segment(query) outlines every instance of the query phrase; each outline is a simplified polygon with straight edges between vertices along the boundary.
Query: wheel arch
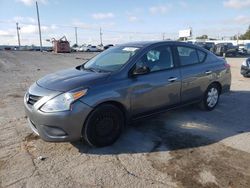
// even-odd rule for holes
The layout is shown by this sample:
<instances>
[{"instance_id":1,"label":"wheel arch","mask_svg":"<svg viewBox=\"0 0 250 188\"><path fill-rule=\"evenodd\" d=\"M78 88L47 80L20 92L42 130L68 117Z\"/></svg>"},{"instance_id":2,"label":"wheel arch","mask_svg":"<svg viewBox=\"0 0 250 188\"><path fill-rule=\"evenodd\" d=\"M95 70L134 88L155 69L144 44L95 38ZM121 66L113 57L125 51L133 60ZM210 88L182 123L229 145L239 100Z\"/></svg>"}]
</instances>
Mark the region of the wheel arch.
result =
<instances>
[{"instance_id":1,"label":"wheel arch","mask_svg":"<svg viewBox=\"0 0 250 188\"><path fill-rule=\"evenodd\" d=\"M222 91L222 86L220 82L216 81L215 81L211 83L210 83L208 87L211 85L217 85L219 90L220 95Z\"/></svg>"},{"instance_id":2,"label":"wheel arch","mask_svg":"<svg viewBox=\"0 0 250 188\"><path fill-rule=\"evenodd\" d=\"M128 111L124 105L120 102L112 100L108 100L110 101L105 101L100 103L93 108L95 109L102 105L106 104L110 104L115 106L123 113L125 120L127 119L128 115Z\"/></svg>"},{"instance_id":3,"label":"wheel arch","mask_svg":"<svg viewBox=\"0 0 250 188\"><path fill-rule=\"evenodd\" d=\"M125 106L125 105L118 101L110 100L106 100L108 101L104 101L95 105L91 111L88 115L84 123L85 125L86 121L92 112L96 109L102 105L109 104L110 104L118 108L122 113L124 117L124 121L126 122L124 122L126 125L129 120L129 112Z\"/></svg>"}]
</instances>

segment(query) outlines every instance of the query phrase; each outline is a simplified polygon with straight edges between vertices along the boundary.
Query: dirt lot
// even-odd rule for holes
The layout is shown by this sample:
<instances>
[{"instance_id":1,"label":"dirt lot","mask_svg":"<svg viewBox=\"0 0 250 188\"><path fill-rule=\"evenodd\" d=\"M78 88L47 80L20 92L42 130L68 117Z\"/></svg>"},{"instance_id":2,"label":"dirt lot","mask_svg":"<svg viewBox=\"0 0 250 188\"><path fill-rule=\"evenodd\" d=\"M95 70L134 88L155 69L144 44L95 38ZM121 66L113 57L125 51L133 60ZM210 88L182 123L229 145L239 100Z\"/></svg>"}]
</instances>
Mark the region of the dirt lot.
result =
<instances>
[{"instance_id":1,"label":"dirt lot","mask_svg":"<svg viewBox=\"0 0 250 188\"><path fill-rule=\"evenodd\" d=\"M90 53L74 54L58 54L34 52L2 52L0 54L0 153L0 187L108 187L234 187L250 187L250 78L243 78L239 72L240 66L244 58L227 58L232 68L232 85L231 92L222 96L220 103L214 111L210 112L201 111L195 106L191 106L166 113L146 120L142 120L129 127L118 141L112 146L100 149L92 148L81 142L73 143L50 143L42 141L39 137L35 136L28 127L23 108L23 96L28 87L39 78L54 71L75 66L94 55ZM43 156L45 160L39 160L38 156Z\"/></svg>"}]
</instances>

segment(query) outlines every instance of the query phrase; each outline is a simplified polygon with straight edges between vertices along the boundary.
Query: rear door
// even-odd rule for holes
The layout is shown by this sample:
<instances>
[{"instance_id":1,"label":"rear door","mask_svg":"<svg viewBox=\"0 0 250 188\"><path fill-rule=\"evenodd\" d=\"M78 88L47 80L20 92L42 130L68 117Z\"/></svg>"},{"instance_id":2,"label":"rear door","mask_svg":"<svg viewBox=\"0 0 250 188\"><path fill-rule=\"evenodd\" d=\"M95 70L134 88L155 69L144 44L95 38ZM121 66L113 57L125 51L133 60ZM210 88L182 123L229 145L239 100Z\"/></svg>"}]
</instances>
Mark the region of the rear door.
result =
<instances>
[{"instance_id":1,"label":"rear door","mask_svg":"<svg viewBox=\"0 0 250 188\"><path fill-rule=\"evenodd\" d=\"M180 89L181 85L180 76L180 72L179 68L175 65L171 46L164 45L159 47L153 48L149 50L137 61L136 66L140 67L144 65L149 67L150 71L148 74L140 75L135 76L131 78L131 109L134 116L152 112L163 108L178 104L180 101Z\"/></svg>"},{"instance_id":2,"label":"rear door","mask_svg":"<svg viewBox=\"0 0 250 188\"><path fill-rule=\"evenodd\" d=\"M187 102L200 99L203 95L210 81L210 77L212 73L212 69L205 63L204 62L206 57L206 53L203 51L192 47L186 46L177 46L176 48L179 59L181 75L182 75L181 99L181 102Z\"/></svg>"}]
</instances>

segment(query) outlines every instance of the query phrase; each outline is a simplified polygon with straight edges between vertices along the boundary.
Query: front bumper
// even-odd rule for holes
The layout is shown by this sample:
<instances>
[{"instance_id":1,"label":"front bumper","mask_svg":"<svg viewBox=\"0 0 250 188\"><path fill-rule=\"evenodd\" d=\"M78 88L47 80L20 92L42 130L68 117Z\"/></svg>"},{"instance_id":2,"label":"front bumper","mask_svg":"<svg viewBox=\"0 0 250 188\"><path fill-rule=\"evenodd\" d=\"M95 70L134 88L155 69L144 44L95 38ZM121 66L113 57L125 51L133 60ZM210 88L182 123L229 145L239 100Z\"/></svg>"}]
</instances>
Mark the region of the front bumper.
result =
<instances>
[{"instance_id":1,"label":"front bumper","mask_svg":"<svg viewBox=\"0 0 250 188\"><path fill-rule=\"evenodd\" d=\"M250 67L242 65L241 68L241 74L244 76L250 76Z\"/></svg>"},{"instance_id":2,"label":"front bumper","mask_svg":"<svg viewBox=\"0 0 250 188\"><path fill-rule=\"evenodd\" d=\"M72 110L70 111L59 112L47 113L43 112L31 105L24 101L25 108L25 112L28 118L29 124L32 130L41 137L44 141L76 141L80 139L83 126L86 119L89 113L91 112L92 108L85 104L80 101L76 101L76 102L72 104Z\"/></svg>"}]
</instances>

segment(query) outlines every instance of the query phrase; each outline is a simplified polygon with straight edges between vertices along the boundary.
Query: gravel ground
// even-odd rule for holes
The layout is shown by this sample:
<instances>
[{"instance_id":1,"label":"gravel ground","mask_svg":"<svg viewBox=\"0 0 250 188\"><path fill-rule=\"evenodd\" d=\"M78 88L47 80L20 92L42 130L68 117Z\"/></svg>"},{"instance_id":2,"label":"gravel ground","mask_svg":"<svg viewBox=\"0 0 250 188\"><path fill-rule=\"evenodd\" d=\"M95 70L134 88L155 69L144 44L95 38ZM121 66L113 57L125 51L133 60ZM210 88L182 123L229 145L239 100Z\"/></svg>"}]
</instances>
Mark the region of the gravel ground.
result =
<instances>
[{"instance_id":1,"label":"gravel ground","mask_svg":"<svg viewBox=\"0 0 250 188\"><path fill-rule=\"evenodd\" d=\"M204 187L250 187L250 117L249 113L250 101L250 78L243 78L239 72L240 66L244 58L228 58L232 71L232 83L231 92L223 95L217 108L211 112L204 112L195 106L191 106L176 110L134 123L126 129L121 138L113 146L102 148L92 148L81 142L71 143L50 143L42 141L39 137L35 136L28 127L23 107L23 96L28 87L40 77L57 70L75 66L94 55L93 53L58 54L34 52L16 52L0 51L0 138L0 187L95 187ZM39 160L39 156L44 156L43 160Z\"/></svg>"}]
</instances>

